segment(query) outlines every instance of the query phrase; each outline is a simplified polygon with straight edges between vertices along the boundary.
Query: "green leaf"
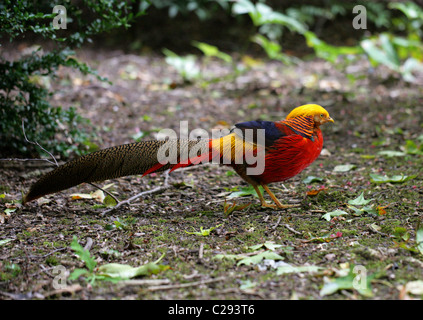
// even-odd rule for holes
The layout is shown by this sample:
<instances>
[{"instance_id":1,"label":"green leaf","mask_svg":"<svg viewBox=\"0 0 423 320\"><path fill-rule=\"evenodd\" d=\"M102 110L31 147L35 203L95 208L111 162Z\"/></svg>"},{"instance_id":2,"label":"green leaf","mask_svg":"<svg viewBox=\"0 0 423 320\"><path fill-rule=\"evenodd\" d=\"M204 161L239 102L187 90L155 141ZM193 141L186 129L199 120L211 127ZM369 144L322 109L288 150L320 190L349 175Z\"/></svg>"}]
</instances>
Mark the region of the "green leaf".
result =
<instances>
[{"instance_id":1,"label":"green leaf","mask_svg":"<svg viewBox=\"0 0 423 320\"><path fill-rule=\"evenodd\" d=\"M162 265L158 265L154 263L148 263L142 266L136 268L129 265L113 263L103 265L98 268L98 274L114 278L129 279L141 276L147 276L153 274L157 274L162 271L167 270L169 266Z\"/></svg>"},{"instance_id":2,"label":"green leaf","mask_svg":"<svg viewBox=\"0 0 423 320\"><path fill-rule=\"evenodd\" d=\"M8 208L4 210L4 212L6 215L10 215L10 213L12 213L16 211L16 208Z\"/></svg>"},{"instance_id":3,"label":"green leaf","mask_svg":"<svg viewBox=\"0 0 423 320\"><path fill-rule=\"evenodd\" d=\"M373 39L366 39L361 42L361 46L368 56L374 65L382 64L395 71L400 72L400 65L398 60L391 53L392 49L391 48L386 51L386 47L382 49L378 47L378 42L383 42L385 45L385 47L390 45L384 37L381 37Z\"/></svg>"},{"instance_id":4,"label":"green leaf","mask_svg":"<svg viewBox=\"0 0 423 320\"><path fill-rule=\"evenodd\" d=\"M354 273L354 268L351 267L348 275L325 281L324 285L320 291L320 295L323 296L330 295L340 290L353 290L353 289L357 290L360 294L364 296L369 297L373 296L371 284L371 280L373 279L373 276L368 275L363 279L358 279L358 274ZM361 283L357 280L364 280L366 283Z\"/></svg>"},{"instance_id":5,"label":"green leaf","mask_svg":"<svg viewBox=\"0 0 423 320\"><path fill-rule=\"evenodd\" d=\"M108 207L113 207L117 205L117 204L116 200L109 195L106 195L106 196L103 201L104 204Z\"/></svg>"},{"instance_id":6,"label":"green leaf","mask_svg":"<svg viewBox=\"0 0 423 320\"><path fill-rule=\"evenodd\" d=\"M78 243L78 240L76 236L73 236L73 240L71 244L71 249L75 251L76 255L83 261L85 262L87 268L92 272L98 263L91 257L89 252L88 250L84 250L82 246Z\"/></svg>"},{"instance_id":7,"label":"green leaf","mask_svg":"<svg viewBox=\"0 0 423 320\"><path fill-rule=\"evenodd\" d=\"M382 183L403 183L416 177L417 177L417 175L413 175L409 176L401 174L402 175L394 175L390 177L389 177L385 175L384 176L377 174L370 174L371 182L379 184Z\"/></svg>"},{"instance_id":8,"label":"green leaf","mask_svg":"<svg viewBox=\"0 0 423 320\"><path fill-rule=\"evenodd\" d=\"M251 1L247 0L239 0L235 2L232 8L232 12L235 14L246 14L255 10L255 6L254 5Z\"/></svg>"},{"instance_id":9,"label":"green leaf","mask_svg":"<svg viewBox=\"0 0 423 320\"><path fill-rule=\"evenodd\" d=\"M365 205L375 199L373 199L365 200L363 195L364 193L363 191L356 199L350 200L349 199L348 204L353 205Z\"/></svg>"},{"instance_id":10,"label":"green leaf","mask_svg":"<svg viewBox=\"0 0 423 320\"><path fill-rule=\"evenodd\" d=\"M253 250L258 250L263 247L264 247L269 250L274 251L275 251L276 248L282 247L282 245L276 244L272 242L267 242L265 243L251 246L247 247Z\"/></svg>"},{"instance_id":11,"label":"green leaf","mask_svg":"<svg viewBox=\"0 0 423 320\"><path fill-rule=\"evenodd\" d=\"M348 205L348 208L352 209L354 211L354 215L360 215L365 212L369 213L370 214L378 214L378 210L375 208L373 208L373 205L367 206L365 206L360 209L353 206Z\"/></svg>"},{"instance_id":12,"label":"green leaf","mask_svg":"<svg viewBox=\"0 0 423 320\"><path fill-rule=\"evenodd\" d=\"M388 157L401 157L406 155L406 153L399 151L385 150L383 151L379 151L378 154L381 155Z\"/></svg>"},{"instance_id":13,"label":"green leaf","mask_svg":"<svg viewBox=\"0 0 423 320\"><path fill-rule=\"evenodd\" d=\"M86 269L85 269L78 268L71 272L71 273L68 278L68 280L77 280L80 276L91 273Z\"/></svg>"},{"instance_id":14,"label":"green leaf","mask_svg":"<svg viewBox=\"0 0 423 320\"><path fill-rule=\"evenodd\" d=\"M276 273L277 275L281 275L295 273L300 273L307 272L312 273L317 272L323 269L325 269L324 268L312 265L310 266L294 266L287 264L285 265L279 266Z\"/></svg>"},{"instance_id":15,"label":"green leaf","mask_svg":"<svg viewBox=\"0 0 423 320\"><path fill-rule=\"evenodd\" d=\"M191 232L185 231L186 233L191 234L202 236L209 236L212 231L217 228L218 228L224 224L219 224L218 226L212 227L208 229L203 229L203 228L201 225L199 233L198 231ZM194 229L193 226L192 228Z\"/></svg>"},{"instance_id":16,"label":"green leaf","mask_svg":"<svg viewBox=\"0 0 423 320\"><path fill-rule=\"evenodd\" d=\"M401 11L406 15L408 19L412 20L415 19L419 19L419 18L423 20L423 11L421 7L415 3L410 1L406 1L408 2L396 2L390 3L389 2L388 7L393 9L397 9Z\"/></svg>"},{"instance_id":17,"label":"green leaf","mask_svg":"<svg viewBox=\"0 0 423 320\"><path fill-rule=\"evenodd\" d=\"M416 233L416 238L417 248L423 256L423 227L422 227L418 229Z\"/></svg>"},{"instance_id":18,"label":"green leaf","mask_svg":"<svg viewBox=\"0 0 423 320\"><path fill-rule=\"evenodd\" d=\"M201 74L200 69L197 64L196 58L194 55L180 56L168 49L163 49L163 52L166 56L165 61L170 65L175 68L185 81L192 81L196 79L200 78Z\"/></svg>"},{"instance_id":19,"label":"green leaf","mask_svg":"<svg viewBox=\"0 0 423 320\"><path fill-rule=\"evenodd\" d=\"M4 240L0 240L0 246L2 246L10 242L11 241L13 241L13 239L2 239Z\"/></svg>"},{"instance_id":20,"label":"green leaf","mask_svg":"<svg viewBox=\"0 0 423 320\"><path fill-rule=\"evenodd\" d=\"M335 172L347 172L357 167L355 166L357 165L350 164L346 164L344 165L340 165L334 166L336 167L332 170Z\"/></svg>"},{"instance_id":21,"label":"green leaf","mask_svg":"<svg viewBox=\"0 0 423 320\"><path fill-rule=\"evenodd\" d=\"M228 63L232 63L232 57L229 55L220 51L216 46L210 45L206 43L194 41L191 43L205 54L204 55L208 56L209 57L215 57L220 59Z\"/></svg>"},{"instance_id":22,"label":"green leaf","mask_svg":"<svg viewBox=\"0 0 423 320\"><path fill-rule=\"evenodd\" d=\"M251 186L244 187L239 191L233 192L226 198L229 199L246 196L252 195L256 197L258 197L257 193L254 188L254 187L250 185ZM263 194L264 190L261 186L260 187L259 185L259 189Z\"/></svg>"},{"instance_id":23,"label":"green leaf","mask_svg":"<svg viewBox=\"0 0 423 320\"><path fill-rule=\"evenodd\" d=\"M333 46L319 39L316 34L310 31L306 31L304 34L308 46L314 49L318 57L326 60L332 63L336 63L338 56L343 55L353 55L358 54L362 52L362 48L358 46Z\"/></svg>"},{"instance_id":24,"label":"green leaf","mask_svg":"<svg viewBox=\"0 0 423 320\"><path fill-rule=\"evenodd\" d=\"M278 254L274 252L270 251L266 251L255 255L244 258L237 263L238 267L240 265L248 265L257 264L261 262L261 261L265 259L276 260L283 260L284 258Z\"/></svg>"},{"instance_id":25,"label":"green leaf","mask_svg":"<svg viewBox=\"0 0 423 320\"><path fill-rule=\"evenodd\" d=\"M422 146L419 147L414 141L410 140L406 140L406 142L405 149L407 154L423 155L423 151Z\"/></svg>"},{"instance_id":26,"label":"green leaf","mask_svg":"<svg viewBox=\"0 0 423 320\"><path fill-rule=\"evenodd\" d=\"M242 259L246 257L245 255L239 254L238 255L234 254L216 254L218 255L214 256L214 259L220 260L224 260L225 259L234 261Z\"/></svg>"},{"instance_id":27,"label":"green leaf","mask_svg":"<svg viewBox=\"0 0 423 320\"><path fill-rule=\"evenodd\" d=\"M255 5L247 0L239 0L234 4L232 9L233 13L238 14L244 14L248 13L252 21L255 26L260 26L264 24L279 24L285 26L291 30L302 34L306 31L306 27L299 21L289 16L273 10L273 9L265 4L260 2Z\"/></svg>"},{"instance_id":28,"label":"green leaf","mask_svg":"<svg viewBox=\"0 0 423 320\"><path fill-rule=\"evenodd\" d=\"M244 281L241 280L241 284L239 288L240 290L244 290L251 289L257 286L257 283L256 282L252 282L252 281L248 279Z\"/></svg>"},{"instance_id":29,"label":"green leaf","mask_svg":"<svg viewBox=\"0 0 423 320\"><path fill-rule=\"evenodd\" d=\"M258 34L251 38L251 40L259 45L263 48L270 59L272 59L280 61L286 64L290 64L292 59L293 58L282 52L282 47L276 42L272 41L268 39L265 36Z\"/></svg>"},{"instance_id":30,"label":"green leaf","mask_svg":"<svg viewBox=\"0 0 423 320\"><path fill-rule=\"evenodd\" d=\"M148 263L139 267L133 267L129 265L116 263L111 263L100 266L97 270L98 271L98 275L103 276L114 278L124 279L128 279L140 276L147 276L153 274L157 274L165 270L169 269L169 266L163 265L158 264L162 259L165 255L164 253L160 258L153 262Z\"/></svg>"},{"instance_id":31,"label":"green leaf","mask_svg":"<svg viewBox=\"0 0 423 320\"><path fill-rule=\"evenodd\" d=\"M348 213L344 211L340 210L336 210L334 211L325 213L321 218L326 219L328 221L329 221L333 218L331 217L343 215L348 215Z\"/></svg>"},{"instance_id":32,"label":"green leaf","mask_svg":"<svg viewBox=\"0 0 423 320\"><path fill-rule=\"evenodd\" d=\"M305 184L310 184L316 182L321 182L325 179L319 177L313 176L307 176L306 178L301 181Z\"/></svg>"}]
</instances>

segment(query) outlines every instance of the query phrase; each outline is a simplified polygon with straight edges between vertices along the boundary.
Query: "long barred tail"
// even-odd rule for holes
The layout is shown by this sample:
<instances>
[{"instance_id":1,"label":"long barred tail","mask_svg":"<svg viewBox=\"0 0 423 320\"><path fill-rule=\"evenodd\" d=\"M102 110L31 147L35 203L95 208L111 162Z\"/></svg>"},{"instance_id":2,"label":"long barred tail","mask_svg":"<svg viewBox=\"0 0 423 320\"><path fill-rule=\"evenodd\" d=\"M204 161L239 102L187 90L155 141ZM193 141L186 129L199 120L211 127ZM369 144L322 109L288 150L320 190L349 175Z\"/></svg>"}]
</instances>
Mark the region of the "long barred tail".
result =
<instances>
[{"instance_id":1,"label":"long barred tail","mask_svg":"<svg viewBox=\"0 0 423 320\"><path fill-rule=\"evenodd\" d=\"M23 197L23 204L41 197L45 195L62 191L85 182L91 182L107 180L125 176L141 174L145 175L154 172L160 172L169 169L173 170L182 167L194 165L211 159L210 152L211 140L188 140L176 139L178 140L156 141L147 141L117 146L105 149L86 155L64 164L47 173L31 186L30 191Z\"/></svg>"}]
</instances>

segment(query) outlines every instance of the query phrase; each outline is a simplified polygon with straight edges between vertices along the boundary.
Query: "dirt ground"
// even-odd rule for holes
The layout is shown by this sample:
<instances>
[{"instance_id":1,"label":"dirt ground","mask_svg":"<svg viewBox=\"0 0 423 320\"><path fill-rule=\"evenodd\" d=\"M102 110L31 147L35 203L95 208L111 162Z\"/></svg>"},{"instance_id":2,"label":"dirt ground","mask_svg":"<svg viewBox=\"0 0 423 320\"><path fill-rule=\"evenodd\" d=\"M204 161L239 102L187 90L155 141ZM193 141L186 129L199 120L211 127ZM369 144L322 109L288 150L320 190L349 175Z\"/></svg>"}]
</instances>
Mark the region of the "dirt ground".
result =
<instances>
[{"instance_id":1,"label":"dirt ground","mask_svg":"<svg viewBox=\"0 0 423 320\"><path fill-rule=\"evenodd\" d=\"M190 130L229 127L238 122L259 119L276 121L284 118L293 107L308 103L319 103L327 109L336 122L323 127L324 152L312 165L293 179L270 186L282 203L299 204L296 208L279 211L261 208L257 197L250 196L228 198L232 193L248 186L233 172L217 165L205 165L171 173L168 180L169 188L148 195L103 215L108 208L94 199L72 199L71 194L94 192L94 188L86 184L52 195L24 206L19 203L21 196L40 175L51 169L46 162L1 161L0 198L0 299L261 299L422 299L423 255L416 243L417 230L422 227L423 157L410 146L410 140L418 146L423 144L423 89L421 85L408 84L382 67L373 69L365 59L348 64L341 61L336 67L321 60L306 61L293 66L256 59L247 70L234 77L232 66L213 60L201 60L203 78L193 83L184 83L179 74L160 57L87 49L78 53L79 57L112 81L112 85L67 69L59 69L58 78L45 83L55 92L51 98L53 105L76 106L81 115L89 119L94 128L92 142L102 148L132 142L140 132L146 133L141 139L154 139L158 129L171 128L178 132L180 120L188 121ZM113 183L107 190L121 200L164 184L164 174L154 174L143 178L133 176L100 183L101 187ZM160 259L156 272L124 281L110 281L96 269L111 262L138 267ZM410 180L397 183L374 183L369 174L406 175ZM97 264L92 270L71 246L74 235ZM372 209L362 210L364 206L347 204L362 194ZM63 280L78 268L86 271L79 277ZM251 206L227 213L234 202ZM325 219L322 215L340 209L345 213ZM207 235L190 234L201 229L215 228ZM367 278L362 289L353 284L362 281L359 271ZM302 181L311 176L319 177L317 182ZM290 273L281 267L291 265ZM398 151L383 155L379 151Z\"/></svg>"}]
</instances>

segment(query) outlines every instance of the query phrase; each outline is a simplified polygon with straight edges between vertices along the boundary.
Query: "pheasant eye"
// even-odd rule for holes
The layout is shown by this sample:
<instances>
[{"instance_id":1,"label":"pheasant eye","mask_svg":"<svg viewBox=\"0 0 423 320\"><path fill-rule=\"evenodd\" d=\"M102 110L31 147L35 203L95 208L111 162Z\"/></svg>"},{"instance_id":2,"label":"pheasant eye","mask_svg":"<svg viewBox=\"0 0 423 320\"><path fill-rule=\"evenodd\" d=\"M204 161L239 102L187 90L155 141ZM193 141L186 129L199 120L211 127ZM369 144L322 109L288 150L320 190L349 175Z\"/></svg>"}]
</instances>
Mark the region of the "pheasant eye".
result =
<instances>
[{"instance_id":1,"label":"pheasant eye","mask_svg":"<svg viewBox=\"0 0 423 320\"><path fill-rule=\"evenodd\" d=\"M319 116L322 118L325 116L322 114Z\"/></svg>"}]
</instances>

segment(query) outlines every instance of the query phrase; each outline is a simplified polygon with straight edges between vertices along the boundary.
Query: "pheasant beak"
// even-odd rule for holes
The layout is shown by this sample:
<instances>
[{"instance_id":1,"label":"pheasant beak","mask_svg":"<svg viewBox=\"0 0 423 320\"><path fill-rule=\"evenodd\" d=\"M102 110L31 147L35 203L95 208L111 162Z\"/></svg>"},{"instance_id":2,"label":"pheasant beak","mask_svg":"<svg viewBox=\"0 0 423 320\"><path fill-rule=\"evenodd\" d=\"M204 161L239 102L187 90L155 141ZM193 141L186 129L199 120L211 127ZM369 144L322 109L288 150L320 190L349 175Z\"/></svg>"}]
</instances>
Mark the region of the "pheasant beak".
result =
<instances>
[{"instance_id":1,"label":"pheasant beak","mask_svg":"<svg viewBox=\"0 0 423 320\"><path fill-rule=\"evenodd\" d=\"M330 117L329 117L325 119L325 122L330 122L334 123L334 120Z\"/></svg>"}]
</instances>

